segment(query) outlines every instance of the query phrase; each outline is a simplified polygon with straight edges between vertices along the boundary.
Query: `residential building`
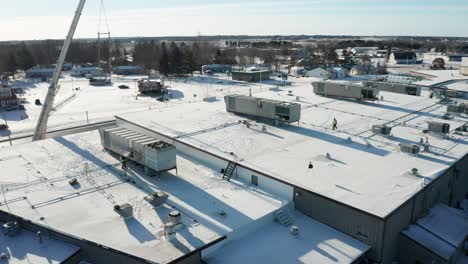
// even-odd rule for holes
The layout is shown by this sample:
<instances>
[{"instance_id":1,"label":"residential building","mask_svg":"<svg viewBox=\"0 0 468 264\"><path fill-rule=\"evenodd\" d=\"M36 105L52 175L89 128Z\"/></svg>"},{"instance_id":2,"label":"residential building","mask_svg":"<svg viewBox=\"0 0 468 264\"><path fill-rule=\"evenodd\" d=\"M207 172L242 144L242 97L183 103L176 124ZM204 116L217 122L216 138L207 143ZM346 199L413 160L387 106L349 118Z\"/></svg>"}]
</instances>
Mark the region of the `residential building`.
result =
<instances>
[{"instance_id":1,"label":"residential building","mask_svg":"<svg viewBox=\"0 0 468 264\"><path fill-rule=\"evenodd\" d=\"M389 57L388 63L391 64L416 64L417 62L417 57L415 53L411 51L395 51L397 52L392 52Z\"/></svg>"},{"instance_id":2,"label":"residential building","mask_svg":"<svg viewBox=\"0 0 468 264\"><path fill-rule=\"evenodd\" d=\"M343 67L332 67L329 69L331 73L331 78L334 79L341 79L346 77L347 75L348 77L349 70Z\"/></svg>"},{"instance_id":3,"label":"residential building","mask_svg":"<svg viewBox=\"0 0 468 264\"><path fill-rule=\"evenodd\" d=\"M71 70L70 75L74 77L95 77L100 75L102 71L101 69L97 67L92 66L90 67L78 67Z\"/></svg>"},{"instance_id":4,"label":"residential building","mask_svg":"<svg viewBox=\"0 0 468 264\"><path fill-rule=\"evenodd\" d=\"M331 78L331 72L327 70L320 67L317 68L309 71L308 70L305 74L305 77L309 77L320 78L326 79Z\"/></svg>"},{"instance_id":5,"label":"residential building","mask_svg":"<svg viewBox=\"0 0 468 264\"><path fill-rule=\"evenodd\" d=\"M249 71L232 71L231 75L233 80L249 82L259 82L267 80L269 80L271 75L274 72L270 70L251 70Z\"/></svg>"},{"instance_id":6,"label":"residential building","mask_svg":"<svg viewBox=\"0 0 468 264\"><path fill-rule=\"evenodd\" d=\"M113 73L119 75L140 75L145 73L144 67L140 66L114 66L112 69Z\"/></svg>"},{"instance_id":7,"label":"residential building","mask_svg":"<svg viewBox=\"0 0 468 264\"><path fill-rule=\"evenodd\" d=\"M29 79L43 79L52 78L53 74L54 74L55 68L34 68L27 70L25 73L25 77Z\"/></svg>"},{"instance_id":8,"label":"residential building","mask_svg":"<svg viewBox=\"0 0 468 264\"><path fill-rule=\"evenodd\" d=\"M0 108L9 107L13 107L18 106L18 99L16 94L14 90L11 86L6 83L0 83Z\"/></svg>"},{"instance_id":9,"label":"residential building","mask_svg":"<svg viewBox=\"0 0 468 264\"><path fill-rule=\"evenodd\" d=\"M464 57L463 59L462 57L462 61L460 67L460 74L468 76L468 58Z\"/></svg>"},{"instance_id":10,"label":"residential building","mask_svg":"<svg viewBox=\"0 0 468 264\"><path fill-rule=\"evenodd\" d=\"M208 64L210 65L203 65L202 68L202 74L203 74L209 71L209 72L214 73L224 73L229 72L232 70L232 66L230 65L212 64Z\"/></svg>"},{"instance_id":11,"label":"residential building","mask_svg":"<svg viewBox=\"0 0 468 264\"><path fill-rule=\"evenodd\" d=\"M294 66L295 67L291 67L290 71L290 75L296 77L304 77L307 71L306 70L304 67Z\"/></svg>"}]
</instances>

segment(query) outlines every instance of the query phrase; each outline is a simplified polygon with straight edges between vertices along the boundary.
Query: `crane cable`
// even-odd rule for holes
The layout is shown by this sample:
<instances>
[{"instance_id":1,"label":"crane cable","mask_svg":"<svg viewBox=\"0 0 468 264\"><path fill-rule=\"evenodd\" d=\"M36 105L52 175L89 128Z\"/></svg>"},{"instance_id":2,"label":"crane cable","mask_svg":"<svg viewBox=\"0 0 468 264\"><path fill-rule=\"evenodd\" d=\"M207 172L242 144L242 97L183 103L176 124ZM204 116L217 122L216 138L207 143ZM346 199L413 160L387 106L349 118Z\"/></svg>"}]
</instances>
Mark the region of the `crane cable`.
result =
<instances>
[{"instance_id":1,"label":"crane cable","mask_svg":"<svg viewBox=\"0 0 468 264\"><path fill-rule=\"evenodd\" d=\"M110 31L109 25L108 23L108 19L105 7L104 0L101 0L100 3L100 10L99 19L98 32L101 32L101 26L104 19L104 22L106 26L107 31L105 32L109 33Z\"/></svg>"}]
</instances>

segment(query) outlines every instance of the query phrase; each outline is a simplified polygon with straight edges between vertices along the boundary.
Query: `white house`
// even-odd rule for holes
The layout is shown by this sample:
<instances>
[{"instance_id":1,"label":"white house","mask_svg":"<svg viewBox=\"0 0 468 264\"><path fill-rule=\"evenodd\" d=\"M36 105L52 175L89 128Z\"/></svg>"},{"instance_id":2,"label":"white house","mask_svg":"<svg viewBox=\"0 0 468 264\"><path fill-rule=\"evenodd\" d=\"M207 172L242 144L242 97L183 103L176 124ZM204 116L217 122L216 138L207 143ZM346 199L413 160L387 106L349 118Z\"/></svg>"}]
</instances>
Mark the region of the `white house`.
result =
<instances>
[{"instance_id":1,"label":"white house","mask_svg":"<svg viewBox=\"0 0 468 264\"><path fill-rule=\"evenodd\" d=\"M348 74L349 73L348 69L341 67L332 67L331 69L330 67L331 77L333 79L340 79L345 78Z\"/></svg>"},{"instance_id":2,"label":"white house","mask_svg":"<svg viewBox=\"0 0 468 264\"><path fill-rule=\"evenodd\" d=\"M296 77L303 77L306 73L307 72L303 67L293 66L295 67L291 67L290 71L290 75Z\"/></svg>"},{"instance_id":3,"label":"white house","mask_svg":"<svg viewBox=\"0 0 468 264\"><path fill-rule=\"evenodd\" d=\"M330 78L330 74L331 75L329 71L319 67L319 68L314 69L306 72L304 76L307 77L323 78L326 79Z\"/></svg>"},{"instance_id":4,"label":"white house","mask_svg":"<svg viewBox=\"0 0 468 264\"><path fill-rule=\"evenodd\" d=\"M468 59L467 57L463 57L465 58L462 58L462 61L460 67L460 74L468 76Z\"/></svg>"},{"instance_id":5,"label":"white house","mask_svg":"<svg viewBox=\"0 0 468 264\"><path fill-rule=\"evenodd\" d=\"M78 68L74 68L70 73L71 76L76 77L85 77L90 75L92 76L96 76L100 75L101 71L101 69L97 67L76 67Z\"/></svg>"}]
</instances>

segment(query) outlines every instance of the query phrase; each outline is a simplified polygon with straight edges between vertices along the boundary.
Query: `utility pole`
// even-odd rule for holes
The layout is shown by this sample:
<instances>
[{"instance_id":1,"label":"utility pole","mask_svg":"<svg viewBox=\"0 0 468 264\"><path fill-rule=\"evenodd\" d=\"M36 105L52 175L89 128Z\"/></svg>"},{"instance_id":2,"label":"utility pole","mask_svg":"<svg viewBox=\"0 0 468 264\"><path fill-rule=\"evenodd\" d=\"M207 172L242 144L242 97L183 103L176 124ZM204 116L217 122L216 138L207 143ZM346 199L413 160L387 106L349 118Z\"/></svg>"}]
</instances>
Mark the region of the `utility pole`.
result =
<instances>
[{"instance_id":1,"label":"utility pole","mask_svg":"<svg viewBox=\"0 0 468 264\"><path fill-rule=\"evenodd\" d=\"M72 40L80 18L83 9L85 4L86 0L80 0L73 20L66 38L63 45L56 67L50 84L46 98L43 105L33 137L34 141L45 139L47 130L47 125L51 110L52 110L56 94L57 94L60 88L58 83L67 53Z\"/></svg>"}]
</instances>

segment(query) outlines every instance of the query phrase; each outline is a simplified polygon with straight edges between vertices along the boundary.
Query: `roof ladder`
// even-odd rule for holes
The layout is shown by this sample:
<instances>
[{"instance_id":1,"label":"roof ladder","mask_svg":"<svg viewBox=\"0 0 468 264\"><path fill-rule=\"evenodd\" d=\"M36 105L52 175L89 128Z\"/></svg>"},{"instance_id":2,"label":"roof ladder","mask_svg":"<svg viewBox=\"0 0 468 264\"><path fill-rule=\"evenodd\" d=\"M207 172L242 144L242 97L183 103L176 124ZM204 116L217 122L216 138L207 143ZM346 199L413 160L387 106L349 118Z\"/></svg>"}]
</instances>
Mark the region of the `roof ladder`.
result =
<instances>
[{"instance_id":1,"label":"roof ladder","mask_svg":"<svg viewBox=\"0 0 468 264\"><path fill-rule=\"evenodd\" d=\"M231 181L230 180L234 172L237 165L234 161L230 161L227 166L225 170L224 169L223 180Z\"/></svg>"}]
</instances>

